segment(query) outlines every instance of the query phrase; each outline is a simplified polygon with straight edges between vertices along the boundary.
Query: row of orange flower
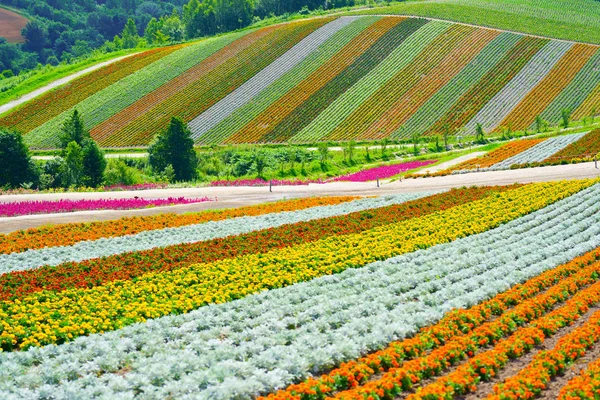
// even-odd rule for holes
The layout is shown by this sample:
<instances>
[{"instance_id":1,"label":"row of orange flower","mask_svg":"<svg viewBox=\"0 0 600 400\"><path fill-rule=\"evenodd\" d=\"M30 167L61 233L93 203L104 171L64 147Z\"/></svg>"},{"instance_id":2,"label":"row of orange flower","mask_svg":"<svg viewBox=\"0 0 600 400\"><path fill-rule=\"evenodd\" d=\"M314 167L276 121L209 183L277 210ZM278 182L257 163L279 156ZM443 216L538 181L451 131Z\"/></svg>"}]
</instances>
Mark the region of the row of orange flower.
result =
<instances>
[{"instance_id":1,"label":"row of orange flower","mask_svg":"<svg viewBox=\"0 0 600 400\"><path fill-rule=\"evenodd\" d=\"M9 254L15 252L21 252L31 249L38 249L54 246L67 246L82 241L94 240L103 238L124 236L139 233L144 231L178 227L245 216L255 216L288 211L296 211L318 206L334 205L354 200L358 197L346 196L327 197L294 199L231 209L213 210L177 215L169 213L150 216L126 217L116 220L85 223L74 223L48 226L17 231L4 235L0 234L0 254Z\"/></svg>"},{"instance_id":2,"label":"row of orange flower","mask_svg":"<svg viewBox=\"0 0 600 400\"><path fill-rule=\"evenodd\" d=\"M492 349L479 354L449 374L440 378L431 384L421 388L414 394L407 398L411 400L424 399L446 399L476 391L478 384L482 381L489 381L511 360L520 357L544 341L546 337L552 336L560 329L572 323L588 310L590 306L600 302L600 281L577 293L561 307L542 317L535 320L529 325L519 329L510 337L501 341ZM495 387L494 399L521 398L531 398L526 396L522 397L518 395L508 396L511 391L519 392L526 387L520 383L515 386L515 382L511 377L506 384ZM589 334L589 326L596 326L600 322L600 313L597 313L583 328L577 330ZM597 335L590 337L591 341L586 344L593 343L600 338L600 327L597 326ZM580 356L579 352L565 356L567 361ZM542 358L538 355L535 359L547 360L541 352ZM564 370L564 365L557 363L556 367ZM592 279L597 280L597 272L592 275ZM526 317L535 317L530 314Z\"/></svg>"},{"instance_id":3,"label":"row of orange flower","mask_svg":"<svg viewBox=\"0 0 600 400\"><path fill-rule=\"evenodd\" d=\"M343 364L329 373L318 378L310 378L302 383L293 385L277 393L267 396L268 399L301 399L305 400L322 399L334 392L356 388L369 380L372 376L401 366L403 362L423 356L427 351L438 348L457 336L470 332L485 323L494 315L502 314L507 308L525 304L527 300L569 276L588 276L600 267L596 261L600 259L600 249L596 249L571 261L511 289L467 310L455 310L446 315L439 323L425 328L415 337L392 343L385 349Z\"/></svg>"},{"instance_id":4,"label":"row of orange flower","mask_svg":"<svg viewBox=\"0 0 600 400\"><path fill-rule=\"evenodd\" d=\"M599 396L600 396L600 360L596 360L588 365L586 369L569 381L561 390L559 394L559 400L574 400L578 399L593 400Z\"/></svg>"}]
</instances>

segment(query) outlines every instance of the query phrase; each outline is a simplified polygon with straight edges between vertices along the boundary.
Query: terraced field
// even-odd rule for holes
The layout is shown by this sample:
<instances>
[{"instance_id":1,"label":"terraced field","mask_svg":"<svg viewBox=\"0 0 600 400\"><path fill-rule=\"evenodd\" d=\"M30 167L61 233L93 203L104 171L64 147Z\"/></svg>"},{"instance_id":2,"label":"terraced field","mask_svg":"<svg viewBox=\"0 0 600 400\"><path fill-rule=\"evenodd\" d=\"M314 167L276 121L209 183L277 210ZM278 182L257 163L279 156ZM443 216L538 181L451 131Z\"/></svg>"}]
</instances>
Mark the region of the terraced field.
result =
<instances>
[{"instance_id":1,"label":"terraced field","mask_svg":"<svg viewBox=\"0 0 600 400\"><path fill-rule=\"evenodd\" d=\"M440 135L447 132L473 135L477 124L481 124L486 132L498 131L506 127L516 130L531 129L538 115L551 123L559 123L563 110L569 109L574 118L583 118L600 112L600 52L598 46L548 39L454 23L420 18L385 16L348 16L315 18L227 35L195 43L147 51L96 71L0 117L0 124L24 133L27 144L34 148L51 148L57 145L57 134L64 119L74 109L78 109L95 139L103 146L117 147L147 145L158 132L165 128L171 116L178 116L187 121L197 144L217 144L311 142L326 140L373 140L385 138L406 139L416 135Z\"/></svg>"}]
</instances>

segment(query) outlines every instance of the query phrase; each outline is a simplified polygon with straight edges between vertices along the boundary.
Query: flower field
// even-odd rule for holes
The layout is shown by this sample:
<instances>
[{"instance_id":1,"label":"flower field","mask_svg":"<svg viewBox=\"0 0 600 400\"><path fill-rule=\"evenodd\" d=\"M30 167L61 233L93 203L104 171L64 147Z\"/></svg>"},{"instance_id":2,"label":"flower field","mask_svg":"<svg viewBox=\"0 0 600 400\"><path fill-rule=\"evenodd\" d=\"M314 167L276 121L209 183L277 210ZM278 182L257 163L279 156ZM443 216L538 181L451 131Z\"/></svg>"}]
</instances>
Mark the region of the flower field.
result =
<instances>
[{"instance_id":1,"label":"flower field","mask_svg":"<svg viewBox=\"0 0 600 400\"><path fill-rule=\"evenodd\" d=\"M3 235L0 277L0 389L6 398L41 397L50 392L56 398L89 397L142 397L247 398L259 396L281 399L363 398L404 393L420 399L442 391L449 397L475 389L482 379L490 379L508 363L564 329L600 300L600 202L600 184L596 179L507 186L461 188L439 193L419 193L357 199L348 197L292 200L237 209L181 215L161 215L82 224L51 226ZM552 352L535 357L527 368L538 370L570 349L579 348L576 357L595 342L599 319L594 315L559 340ZM523 384L517 377L497 382L498 394Z\"/></svg>"},{"instance_id":2,"label":"flower field","mask_svg":"<svg viewBox=\"0 0 600 400\"><path fill-rule=\"evenodd\" d=\"M509 126L513 129L529 129L538 115L554 124L560 122L561 110L570 109L575 120L587 117L600 109L600 52L598 46L543 38L424 18L356 15L313 18L228 34L194 43L146 51L101 69L31 101L1 117L0 126L12 127L24 133L27 144L34 148L52 148L58 145L57 132L67 115L77 108L94 137L102 146L119 147L148 145L154 136L167 125L170 116L177 115L186 120L197 144L312 142L324 140L371 140L384 138L405 139L415 135L440 135L447 129L465 128L469 134L479 122L488 133Z\"/></svg>"},{"instance_id":3,"label":"flower field","mask_svg":"<svg viewBox=\"0 0 600 400\"><path fill-rule=\"evenodd\" d=\"M196 203L201 202L212 201L209 197L190 199L182 197L178 198L149 199L137 198L128 199L82 200L36 201L12 202L0 203L0 217L9 217L21 215L59 213L89 210L122 210L164 206Z\"/></svg>"}]
</instances>

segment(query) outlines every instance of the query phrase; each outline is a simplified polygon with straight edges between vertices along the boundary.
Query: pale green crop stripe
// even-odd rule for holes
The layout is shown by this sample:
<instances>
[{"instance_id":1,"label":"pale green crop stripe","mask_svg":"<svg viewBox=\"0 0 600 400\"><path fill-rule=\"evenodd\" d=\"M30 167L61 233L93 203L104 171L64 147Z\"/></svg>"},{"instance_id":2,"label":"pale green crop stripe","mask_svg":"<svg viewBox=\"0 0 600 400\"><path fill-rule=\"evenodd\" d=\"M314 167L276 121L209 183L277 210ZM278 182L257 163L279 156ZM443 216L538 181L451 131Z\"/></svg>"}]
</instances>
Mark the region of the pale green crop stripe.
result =
<instances>
[{"instance_id":1,"label":"pale green crop stripe","mask_svg":"<svg viewBox=\"0 0 600 400\"><path fill-rule=\"evenodd\" d=\"M438 21L431 21L412 34L384 60L358 82L339 97L305 128L291 139L292 142L302 142L318 140L330 133L367 99L395 75L401 69L407 65L431 42L439 35L447 30L453 23Z\"/></svg>"},{"instance_id":2,"label":"pale green crop stripe","mask_svg":"<svg viewBox=\"0 0 600 400\"><path fill-rule=\"evenodd\" d=\"M76 108L82 115L86 128L91 129L132 104L144 96L193 67L222 48L241 37L255 31L255 30L239 32L228 35L209 39L187 46L164 57L94 94L25 135L25 141L30 146L38 148L51 148L58 146L58 133L64 121Z\"/></svg>"},{"instance_id":3,"label":"pale green crop stripe","mask_svg":"<svg viewBox=\"0 0 600 400\"><path fill-rule=\"evenodd\" d=\"M242 107L209 131L203 138L203 142L212 143L221 143L241 129L248 123L273 104L308 77L363 31L382 17L375 16L373 17L361 17L336 33L324 43L304 61L295 67L278 80L268 87L265 91Z\"/></svg>"}]
</instances>

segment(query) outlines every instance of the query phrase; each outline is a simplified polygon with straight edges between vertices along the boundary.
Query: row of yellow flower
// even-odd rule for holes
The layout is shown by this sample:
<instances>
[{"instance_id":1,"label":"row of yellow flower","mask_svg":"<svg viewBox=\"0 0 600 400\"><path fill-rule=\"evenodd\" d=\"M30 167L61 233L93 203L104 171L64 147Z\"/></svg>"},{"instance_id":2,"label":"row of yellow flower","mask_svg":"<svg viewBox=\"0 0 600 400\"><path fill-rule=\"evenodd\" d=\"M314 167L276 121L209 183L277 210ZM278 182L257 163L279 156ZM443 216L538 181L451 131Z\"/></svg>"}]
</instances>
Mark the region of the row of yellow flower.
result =
<instances>
[{"instance_id":1,"label":"row of yellow flower","mask_svg":"<svg viewBox=\"0 0 600 400\"><path fill-rule=\"evenodd\" d=\"M255 254L192 266L175 271L148 274L130 281L114 281L108 284L90 289L73 289L60 292L38 292L22 299L0 303L0 344L22 348L66 341L78 336L117 329L129 324L174 313L184 313L207 304L227 302L262 290L277 288L362 266L369 263L485 231L567 197L597 182L592 180L532 184L422 217L376 228L362 233L331 237L323 240L261 254Z\"/></svg>"}]
</instances>

